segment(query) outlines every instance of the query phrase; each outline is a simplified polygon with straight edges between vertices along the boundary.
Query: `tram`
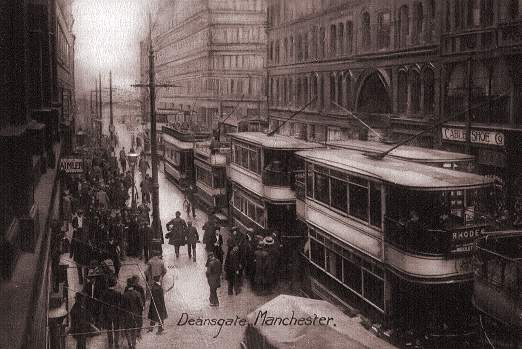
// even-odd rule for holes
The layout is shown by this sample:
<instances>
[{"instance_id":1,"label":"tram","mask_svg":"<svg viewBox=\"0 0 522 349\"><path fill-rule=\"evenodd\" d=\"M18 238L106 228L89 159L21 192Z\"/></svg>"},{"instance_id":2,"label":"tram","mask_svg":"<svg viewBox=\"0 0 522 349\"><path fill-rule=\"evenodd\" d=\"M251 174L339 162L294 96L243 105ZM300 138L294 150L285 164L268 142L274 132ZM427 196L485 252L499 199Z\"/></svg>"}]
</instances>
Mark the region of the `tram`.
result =
<instances>
[{"instance_id":1,"label":"tram","mask_svg":"<svg viewBox=\"0 0 522 349\"><path fill-rule=\"evenodd\" d=\"M439 341L439 347L447 347L450 339L473 334L471 297L473 280L472 253L473 242L488 228L487 214L492 210L493 180L479 175L385 157L379 160L357 151L342 149L321 149L297 152L297 156L304 161L304 179L296 182L296 210L298 219L305 223L307 240L302 253L306 267L305 291L309 293L349 308L355 307L369 318L401 333L412 332L422 337L428 336Z\"/></svg>"},{"instance_id":2,"label":"tram","mask_svg":"<svg viewBox=\"0 0 522 349\"><path fill-rule=\"evenodd\" d=\"M213 212L217 215L228 215L228 201L226 189L226 167L230 157L230 143L226 142L219 142L214 140L210 141L197 143L194 152L195 180L196 188L195 197L199 206L203 208L208 212ZM226 217L217 217L224 221Z\"/></svg>"},{"instance_id":3,"label":"tram","mask_svg":"<svg viewBox=\"0 0 522 349\"><path fill-rule=\"evenodd\" d=\"M404 145L401 146L391 151L387 156L393 158L406 161L410 161L427 165L470 172L474 169L476 160L474 156L466 154L451 152L440 150ZM395 144L388 144L380 142L355 140L344 140L342 141L333 141L327 142L328 146L335 149L349 149L367 153L381 153L390 149Z\"/></svg>"},{"instance_id":4,"label":"tram","mask_svg":"<svg viewBox=\"0 0 522 349\"><path fill-rule=\"evenodd\" d=\"M279 135L270 135L260 132L239 132L241 133L230 134L232 150L231 162L227 169L227 175L231 183L231 209L234 223L245 231L251 231L262 234L268 231L272 232L276 230L282 235L291 236L295 231L295 208L294 171L297 167L296 151L323 147L320 145Z\"/></svg>"},{"instance_id":5,"label":"tram","mask_svg":"<svg viewBox=\"0 0 522 349\"><path fill-rule=\"evenodd\" d=\"M195 184L194 157L194 153L197 143L210 139L210 132L198 132L172 124L169 124L162 127L164 168L165 173L169 179L181 189L184 191Z\"/></svg>"},{"instance_id":6,"label":"tram","mask_svg":"<svg viewBox=\"0 0 522 349\"><path fill-rule=\"evenodd\" d=\"M522 231L507 231L490 233L478 239L476 243L475 255L476 259L473 299L473 304L480 314L480 323L485 347L492 347L500 349L517 349L522 348Z\"/></svg>"}]
</instances>

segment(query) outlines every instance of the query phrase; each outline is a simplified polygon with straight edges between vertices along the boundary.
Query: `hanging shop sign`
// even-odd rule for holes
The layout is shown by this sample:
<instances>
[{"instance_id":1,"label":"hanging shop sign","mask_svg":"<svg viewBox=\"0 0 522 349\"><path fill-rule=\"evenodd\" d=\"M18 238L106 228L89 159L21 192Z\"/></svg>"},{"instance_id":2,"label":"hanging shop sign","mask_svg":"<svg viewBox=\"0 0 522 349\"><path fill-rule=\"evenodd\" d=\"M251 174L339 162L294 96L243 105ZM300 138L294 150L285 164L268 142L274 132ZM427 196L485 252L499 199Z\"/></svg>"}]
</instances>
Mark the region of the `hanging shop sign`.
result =
<instances>
[{"instance_id":1,"label":"hanging shop sign","mask_svg":"<svg viewBox=\"0 0 522 349\"><path fill-rule=\"evenodd\" d=\"M499 146L504 146L505 142L505 135L501 132L472 129L470 132L470 142L476 144L481 144ZM466 130L460 128L442 127L442 139L451 141L462 142L466 142L467 140Z\"/></svg>"},{"instance_id":2,"label":"hanging shop sign","mask_svg":"<svg viewBox=\"0 0 522 349\"><path fill-rule=\"evenodd\" d=\"M62 171L69 174L76 173L83 173L83 159L75 158L62 158L60 162L60 171Z\"/></svg>"}]
</instances>

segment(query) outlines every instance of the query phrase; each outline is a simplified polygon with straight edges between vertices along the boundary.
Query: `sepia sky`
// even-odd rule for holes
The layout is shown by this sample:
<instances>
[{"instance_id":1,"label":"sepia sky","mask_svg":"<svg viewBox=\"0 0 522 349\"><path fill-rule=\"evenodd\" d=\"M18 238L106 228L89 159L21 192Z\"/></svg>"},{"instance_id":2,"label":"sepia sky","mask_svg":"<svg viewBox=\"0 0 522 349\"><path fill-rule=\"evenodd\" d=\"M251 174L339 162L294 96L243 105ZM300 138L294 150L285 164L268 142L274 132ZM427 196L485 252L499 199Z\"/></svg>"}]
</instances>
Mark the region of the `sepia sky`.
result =
<instances>
[{"instance_id":1,"label":"sepia sky","mask_svg":"<svg viewBox=\"0 0 522 349\"><path fill-rule=\"evenodd\" d=\"M104 86L108 86L108 73L112 70L114 86L129 88L132 83L138 81L139 75L139 40L146 35L149 7L154 14L153 4L154 0L74 0L73 5L74 24L73 29L76 39L75 55L76 61L76 87L78 92L82 93L94 88L94 82L101 71Z\"/></svg>"}]
</instances>

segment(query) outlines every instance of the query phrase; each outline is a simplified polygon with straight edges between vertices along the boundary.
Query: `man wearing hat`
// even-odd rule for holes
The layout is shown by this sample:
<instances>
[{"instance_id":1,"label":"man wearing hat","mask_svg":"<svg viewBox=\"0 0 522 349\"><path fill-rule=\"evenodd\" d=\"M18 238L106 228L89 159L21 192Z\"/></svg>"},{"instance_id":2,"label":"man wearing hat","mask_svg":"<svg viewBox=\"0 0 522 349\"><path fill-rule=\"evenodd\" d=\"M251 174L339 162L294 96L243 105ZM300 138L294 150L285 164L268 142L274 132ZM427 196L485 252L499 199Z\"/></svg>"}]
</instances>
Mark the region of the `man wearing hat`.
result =
<instances>
[{"instance_id":1,"label":"man wearing hat","mask_svg":"<svg viewBox=\"0 0 522 349\"><path fill-rule=\"evenodd\" d=\"M196 261L196 245L199 240L199 235L197 230L195 226L192 225L192 221L188 221L187 234L187 244L189 260L191 257L195 263Z\"/></svg>"},{"instance_id":2,"label":"man wearing hat","mask_svg":"<svg viewBox=\"0 0 522 349\"><path fill-rule=\"evenodd\" d=\"M167 223L166 227L169 232L164 237L169 239L169 244L174 245L175 249L176 258L179 258L179 250L180 246L186 244L187 225L185 221L181 217L181 213L178 211L175 212L176 217Z\"/></svg>"},{"instance_id":3,"label":"man wearing hat","mask_svg":"<svg viewBox=\"0 0 522 349\"><path fill-rule=\"evenodd\" d=\"M264 245L267 253L267 257L264 268L265 280L265 287L269 292L275 281L275 275L277 271L276 269L277 261L279 257L279 251L272 236L268 236L264 238Z\"/></svg>"},{"instance_id":4,"label":"man wearing hat","mask_svg":"<svg viewBox=\"0 0 522 349\"><path fill-rule=\"evenodd\" d=\"M220 260L215 257L213 252L209 252L207 261L206 265L207 269L206 270L206 275L210 290L210 295L209 300L211 306L219 306L219 302L217 294L217 289L221 286L220 283L222 269Z\"/></svg>"}]
</instances>

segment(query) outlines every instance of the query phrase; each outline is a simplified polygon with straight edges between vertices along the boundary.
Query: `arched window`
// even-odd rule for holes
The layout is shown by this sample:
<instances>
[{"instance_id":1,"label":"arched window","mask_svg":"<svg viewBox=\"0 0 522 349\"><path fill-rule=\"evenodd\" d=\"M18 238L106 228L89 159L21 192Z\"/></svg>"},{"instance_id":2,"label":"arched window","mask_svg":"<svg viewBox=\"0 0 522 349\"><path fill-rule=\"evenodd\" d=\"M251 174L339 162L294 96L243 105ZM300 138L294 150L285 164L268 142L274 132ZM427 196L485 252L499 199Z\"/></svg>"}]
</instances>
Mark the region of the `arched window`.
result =
<instances>
[{"instance_id":1,"label":"arched window","mask_svg":"<svg viewBox=\"0 0 522 349\"><path fill-rule=\"evenodd\" d=\"M294 58L294 39L292 35L289 40L289 60L293 60Z\"/></svg>"},{"instance_id":2,"label":"arched window","mask_svg":"<svg viewBox=\"0 0 522 349\"><path fill-rule=\"evenodd\" d=\"M313 58L317 58L318 56L318 41L317 34L318 36L318 31L316 26L315 25L312 29L311 36L311 55Z\"/></svg>"},{"instance_id":3,"label":"arched window","mask_svg":"<svg viewBox=\"0 0 522 349\"><path fill-rule=\"evenodd\" d=\"M345 104L344 106L348 109L352 110L353 108L352 94L351 77L349 73L347 72L346 71L345 78L345 87L346 85L345 92L346 92L345 95L346 96L345 100Z\"/></svg>"},{"instance_id":4,"label":"arched window","mask_svg":"<svg viewBox=\"0 0 522 349\"><path fill-rule=\"evenodd\" d=\"M302 104L302 85L301 78L298 78L296 84L296 103L298 106Z\"/></svg>"},{"instance_id":5,"label":"arched window","mask_svg":"<svg viewBox=\"0 0 522 349\"><path fill-rule=\"evenodd\" d=\"M481 24L484 26L489 26L493 25L494 13L493 4L493 0L481 0Z\"/></svg>"},{"instance_id":6,"label":"arched window","mask_svg":"<svg viewBox=\"0 0 522 349\"><path fill-rule=\"evenodd\" d=\"M353 23L350 21L349 20L346 24L346 52L349 56L352 52L353 40Z\"/></svg>"},{"instance_id":7,"label":"arched window","mask_svg":"<svg viewBox=\"0 0 522 349\"><path fill-rule=\"evenodd\" d=\"M410 109L411 113L416 114L420 112L421 87L421 83L420 74L415 70L411 70L410 73L410 82L411 104Z\"/></svg>"},{"instance_id":8,"label":"arched window","mask_svg":"<svg viewBox=\"0 0 522 349\"><path fill-rule=\"evenodd\" d=\"M309 47L308 36L308 32L304 33L303 37L304 49L303 47L304 53L304 60L308 60L309 58Z\"/></svg>"},{"instance_id":9,"label":"arched window","mask_svg":"<svg viewBox=\"0 0 522 349\"><path fill-rule=\"evenodd\" d=\"M336 24L335 26L334 24L330 26L330 54L331 56L335 56L337 51L336 49L337 37L337 31Z\"/></svg>"},{"instance_id":10,"label":"arched window","mask_svg":"<svg viewBox=\"0 0 522 349\"><path fill-rule=\"evenodd\" d=\"M520 0L510 0L509 3L509 15L511 19L515 19L519 17L520 6L519 4Z\"/></svg>"},{"instance_id":11,"label":"arched window","mask_svg":"<svg viewBox=\"0 0 522 349\"><path fill-rule=\"evenodd\" d=\"M309 91L308 78L306 77L304 78L303 79L303 104L305 104L309 102Z\"/></svg>"},{"instance_id":12,"label":"arched window","mask_svg":"<svg viewBox=\"0 0 522 349\"><path fill-rule=\"evenodd\" d=\"M287 78L284 78L283 83L283 104L286 106L288 103L288 82Z\"/></svg>"},{"instance_id":13,"label":"arched window","mask_svg":"<svg viewBox=\"0 0 522 349\"><path fill-rule=\"evenodd\" d=\"M324 107L324 79L322 75L321 76L319 79L319 108L322 110Z\"/></svg>"},{"instance_id":14,"label":"arched window","mask_svg":"<svg viewBox=\"0 0 522 349\"><path fill-rule=\"evenodd\" d=\"M320 58L324 58L326 54L325 53L325 47L326 35L324 27L321 27L319 31L319 52Z\"/></svg>"},{"instance_id":15,"label":"arched window","mask_svg":"<svg viewBox=\"0 0 522 349\"><path fill-rule=\"evenodd\" d=\"M343 23L340 23L338 26L338 50L340 55L344 54L344 40L345 28Z\"/></svg>"},{"instance_id":16,"label":"arched window","mask_svg":"<svg viewBox=\"0 0 522 349\"><path fill-rule=\"evenodd\" d=\"M472 27L478 25L479 21L475 14L475 0L467 0L466 4L467 12L467 16L466 14L467 20L467 27Z\"/></svg>"},{"instance_id":17,"label":"arched window","mask_svg":"<svg viewBox=\"0 0 522 349\"><path fill-rule=\"evenodd\" d=\"M344 92L343 75L340 71L338 74L337 89L337 104L341 106L344 106L343 101Z\"/></svg>"},{"instance_id":18,"label":"arched window","mask_svg":"<svg viewBox=\"0 0 522 349\"><path fill-rule=\"evenodd\" d=\"M336 101L336 77L334 73L331 73L330 76L330 108L334 107L333 106L333 103L331 103Z\"/></svg>"},{"instance_id":19,"label":"arched window","mask_svg":"<svg viewBox=\"0 0 522 349\"><path fill-rule=\"evenodd\" d=\"M276 80L276 103L277 105L281 104L280 86L280 80L278 77Z\"/></svg>"},{"instance_id":20,"label":"arched window","mask_svg":"<svg viewBox=\"0 0 522 349\"><path fill-rule=\"evenodd\" d=\"M377 17L377 43L378 49L383 49L389 47L390 39L390 12L380 12Z\"/></svg>"},{"instance_id":21,"label":"arched window","mask_svg":"<svg viewBox=\"0 0 522 349\"><path fill-rule=\"evenodd\" d=\"M280 61L280 43L278 39L275 43L275 59L276 63L279 63Z\"/></svg>"},{"instance_id":22,"label":"arched window","mask_svg":"<svg viewBox=\"0 0 522 349\"><path fill-rule=\"evenodd\" d=\"M421 37L423 29L424 15L423 11L423 6L421 2L418 2L414 4L414 21L412 31L412 42L415 44L419 43L419 38Z\"/></svg>"},{"instance_id":23,"label":"arched window","mask_svg":"<svg viewBox=\"0 0 522 349\"><path fill-rule=\"evenodd\" d=\"M362 38L362 47L365 49L369 49L371 46L371 28L370 15L367 11L362 14L361 26Z\"/></svg>"},{"instance_id":24,"label":"arched window","mask_svg":"<svg viewBox=\"0 0 522 349\"><path fill-rule=\"evenodd\" d=\"M294 104L294 98L295 94L294 89L294 78L290 77L288 80L288 103L290 104Z\"/></svg>"},{"instance_id":25,"label":"arched window","mask_svg":"<svg viewBox=\"0 0 522 349\"><path fill-rule=\"evenodd\" d=\"M400 70L398 74L397 91L397 104L398 112L401 113L405 113L407 109L408 86L408 80L406 71L402 70Z\"/></svg>"},{"instance_id":26,"label":"arched window","mask_svg":"<svg viewBox=\"0 0 522 349\"><path fill-rule=\"evenodd\" d=\"M300 33L297 38L297 49L296 47L297 53L297 61L302 61L303 57L303 41L302 36Z\"/></svg>"},{"instance_id":27,"label":"arched window","mask_svg":"<svg viewBox=\"0 0 522 349\"><path fill-rule=\"evenodd\" d=\"M367 113L387 114L391 112L390 107L390 100L387 88L381 76L376 72L367 77L361 87L357 101L357 105L355 109L360 112Z\"/></svg>"},{"instance_id":28,"label":"arched window","mask_svg":"<svg viewBox=\"0 0 522 349\"><path fill-rule=\"evenodd\" d=\"M408 6L404 5L402 6L401 6L399 10L398 31L399 38L398 43L399 43L399 47L406 47L407 42L407 38L409 34L409 11Z\"/></svg>"},{"instance_id":29,"label":"arched window","mask_svg":"<svg viewBox=\"0 0 522 349\"><path fill-rule=\"evenodd\" d=\"M317 77L315 73L313 73L311 77L311 95L312 99L314 98L318 98L318 84ZM313 102L312 106L316 109L319 103L317 99Z\"/></svg>"},{"instance_id":30,"label":"arched window","mask_svg":"<svg viewBox=\"0 0 522 349\"><path fill-rule=\"evenodd\" d=\"M434 73L432 69L426 69L424 72L424 111L427 115L433 113L435 108L434 104L435 98L434 93L435 95L435 90Z\"/></svg>"},{"instance_id":31,"label":"arched window","mask_svg":"<svg viewBox=\"0 0 522 349\"><path fill-rule=\"evenodd\" d=\"M289 60L288 42L288 38L285 38L284 41L284 58L286 62Z\"/></svg>"}]
</instances>

